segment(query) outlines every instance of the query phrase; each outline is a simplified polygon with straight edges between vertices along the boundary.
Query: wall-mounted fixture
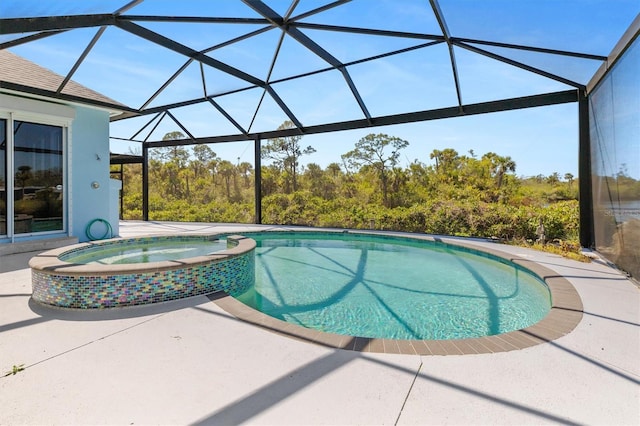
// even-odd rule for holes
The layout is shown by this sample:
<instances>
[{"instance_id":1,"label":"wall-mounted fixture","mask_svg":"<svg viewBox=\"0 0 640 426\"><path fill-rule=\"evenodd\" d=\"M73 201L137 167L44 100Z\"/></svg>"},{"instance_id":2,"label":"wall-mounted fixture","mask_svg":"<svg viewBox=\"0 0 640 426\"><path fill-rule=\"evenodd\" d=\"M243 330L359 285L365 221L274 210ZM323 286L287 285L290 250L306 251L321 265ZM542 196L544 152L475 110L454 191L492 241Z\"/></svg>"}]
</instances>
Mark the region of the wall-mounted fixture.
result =
<instances>
[{"instance_id":1,"label":"wall-mounted fixture","mask_svg":"<svg viewBox=\"0 0 640 426\"><path fill-rule=\"evenodd\" d=\"M91 187L94 189L98 189L100 186L99 182L95 181L94 180L91 184Z\"/></svg>"}]
</instances>

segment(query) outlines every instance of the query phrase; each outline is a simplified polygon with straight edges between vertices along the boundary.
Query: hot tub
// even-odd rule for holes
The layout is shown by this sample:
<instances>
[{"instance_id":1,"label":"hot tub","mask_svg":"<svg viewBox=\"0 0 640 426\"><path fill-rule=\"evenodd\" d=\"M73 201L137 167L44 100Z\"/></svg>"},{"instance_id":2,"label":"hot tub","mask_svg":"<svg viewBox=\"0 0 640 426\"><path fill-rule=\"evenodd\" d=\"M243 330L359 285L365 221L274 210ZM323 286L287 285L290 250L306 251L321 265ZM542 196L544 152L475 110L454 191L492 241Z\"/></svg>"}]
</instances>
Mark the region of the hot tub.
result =
<instances>
[{"instance_id":1,"label":"hot tub","mask_svg":"<svg viewBox=\"0 0 640 426\"><path fill-rule=\"evenodd\" d=\"M111 308L158 303L221 291L231 294L242 293L255 283L255 263L254 252L256 245L255 240L235 235L226 237L227 249L193 257L181 258L177 255L172 259L156 261L118 264L101 262L93 258L89 263L81 263L73 259L82 259L85 253L109 252L115 247L120 246L165 244L169 242L178 242L183 246L191 241L195 245L219 239L219 235L190 235L186 236L153 236L124 239L115 239L74 245L47 251L32 258L29 265L32 270L32 298L39 303L64 308L89 309Z\"/></svg>"}]
</instances>

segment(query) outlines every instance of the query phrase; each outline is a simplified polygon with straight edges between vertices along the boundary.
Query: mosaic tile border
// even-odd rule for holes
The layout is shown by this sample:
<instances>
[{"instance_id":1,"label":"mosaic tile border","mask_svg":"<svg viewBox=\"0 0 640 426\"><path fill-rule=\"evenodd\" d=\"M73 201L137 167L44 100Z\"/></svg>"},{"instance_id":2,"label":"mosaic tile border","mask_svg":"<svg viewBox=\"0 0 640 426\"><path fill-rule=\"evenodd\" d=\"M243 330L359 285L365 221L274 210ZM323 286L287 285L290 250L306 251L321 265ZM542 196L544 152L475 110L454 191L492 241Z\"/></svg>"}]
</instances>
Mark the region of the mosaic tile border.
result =
<instances>
[{"instance_id":1,"label":"mosaic tile border","mask_svg":"<svg viewBox=\"0 0 640 426\"><path fill-rule=\"evenodd\" d=\"M58 307L82 309L97 309L141 305L164 302L220 291L230 294L242 293L255 284L255 240L236 235L227 237L228 249L214 254L186 259L140 264L109 265L95 264L73 264L60 260L67 254L102 246L165 240L186 241L219 238L218 234L212 235L142 237L138 238L105 240L99 243L86 243L48 251L32 258L29 264L32 270L32 298L37 302Z\"/></svg>"}]
</instances>

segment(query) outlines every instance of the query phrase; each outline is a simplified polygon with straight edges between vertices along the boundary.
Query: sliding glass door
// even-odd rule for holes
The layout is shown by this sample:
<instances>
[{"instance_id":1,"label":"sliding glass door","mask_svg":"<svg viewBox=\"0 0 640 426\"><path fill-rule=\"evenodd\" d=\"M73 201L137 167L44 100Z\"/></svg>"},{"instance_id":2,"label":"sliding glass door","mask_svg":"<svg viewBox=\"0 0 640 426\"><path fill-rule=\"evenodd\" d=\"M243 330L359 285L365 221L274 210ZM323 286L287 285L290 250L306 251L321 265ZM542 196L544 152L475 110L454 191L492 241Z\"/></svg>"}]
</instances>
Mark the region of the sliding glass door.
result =
<instances>
[{"instance_id":1,"label":"sliding glass door","mask_svg":"<svg viewBox=\"0 0 640 426\"><path fill-rule=\"evenodd\" d=\"M63 183L63 131L62 127L15 120L13 124L13 180L14 234L30 233L63 230L64 226L63 215L64 198Z\"/></svg>"},{"instance_id":2,"label":"sliding glass door","mask_svg":"<svg viewBox=\"0 0 640 426\"><path fill-rule=\"evenodd\" d=\"M7 237L18 235L63 231L65 227L64 214L64 165L65 127L21 120L13 120L11 116L7 118L0 118L0 236Z\"/></svg>"}]
</instances>

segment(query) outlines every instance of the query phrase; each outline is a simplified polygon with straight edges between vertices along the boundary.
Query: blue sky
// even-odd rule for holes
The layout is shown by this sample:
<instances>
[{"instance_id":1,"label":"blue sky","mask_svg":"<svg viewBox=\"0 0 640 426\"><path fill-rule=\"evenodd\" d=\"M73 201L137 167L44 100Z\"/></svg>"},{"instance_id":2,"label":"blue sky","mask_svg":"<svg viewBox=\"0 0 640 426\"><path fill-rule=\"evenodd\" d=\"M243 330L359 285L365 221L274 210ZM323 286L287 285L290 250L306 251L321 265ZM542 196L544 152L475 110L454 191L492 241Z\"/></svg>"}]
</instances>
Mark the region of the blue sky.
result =
<instances>
[{"instance_id":1,"label":"blue sky","mask_svg":"<svg viewBox=\"0 0 640 426\"><path fill-rule=\"evenodd\" d=\"M436 149L453 148L463 155L472 149L478 156L490 151L515 159L518 174L528 176L557 172L577 174L577 104L548 107L322 135L304 136L301 144L314 146L318 152L303 159L303 163L314 162L324 166L331 162L340 162L340 155L350 150L359 139L369 133L385 133L411 142L403 154L403 164L416 160L430 164L429 153ZM452 36L607 55L640 10L639 0L439 0ZM457 103L447 47L443 44L347 68L350 75L373 116L453 106ZM125 104L139 108L187 59L117 28L108 28L72 79ZM455 47L464 104L570 89L568 85L481 56ZM364 117L340 73L336 70L272 86L305 126ZM303 20L305 22L441 34L426 0L357 0ZM10 49L16 53L65 76L97 29L90 28L71 31ZM343 63L391 50L413 46L424 41L328 32L306 29L301 30ZM267 94L255 113L263 93L261 88L215 98L242 126L252 131L274 130L288 117ZM209 53L213 57L264 80L281 34L277 29ZM138 23L199 51L261 27L253 25L217 25L161 23ZM155 14L259 17L251 8L235 0L198 1L147 0L126 13L140 15ZM3 0L0 4L0 17L36 15L110 12L125 4L125 0L44 2L33 0ZM493 52L521 61L586 85L600 63L595 61L492 48ZM325 67L326 63L287 35L272 71L270 81ZM172 110L195 137L237 133L236 129L209 104ZM150 106L204 96L200 68L194 61ZM247 86L245 82L206 66L205 79L208 96ZM229 161L253 161L253 142L239 142L212 146L213 150ZM131 137L150 117L113 123L111 136ZM164 133L180 129L166 117L148 140L159 140ZM330 2L326 0L301 0L293 16ZM112 151L125 152L140 145L112 140ZM284 15L291 1L265 1L271 8Z\"/></svg>"}]
</instances>

